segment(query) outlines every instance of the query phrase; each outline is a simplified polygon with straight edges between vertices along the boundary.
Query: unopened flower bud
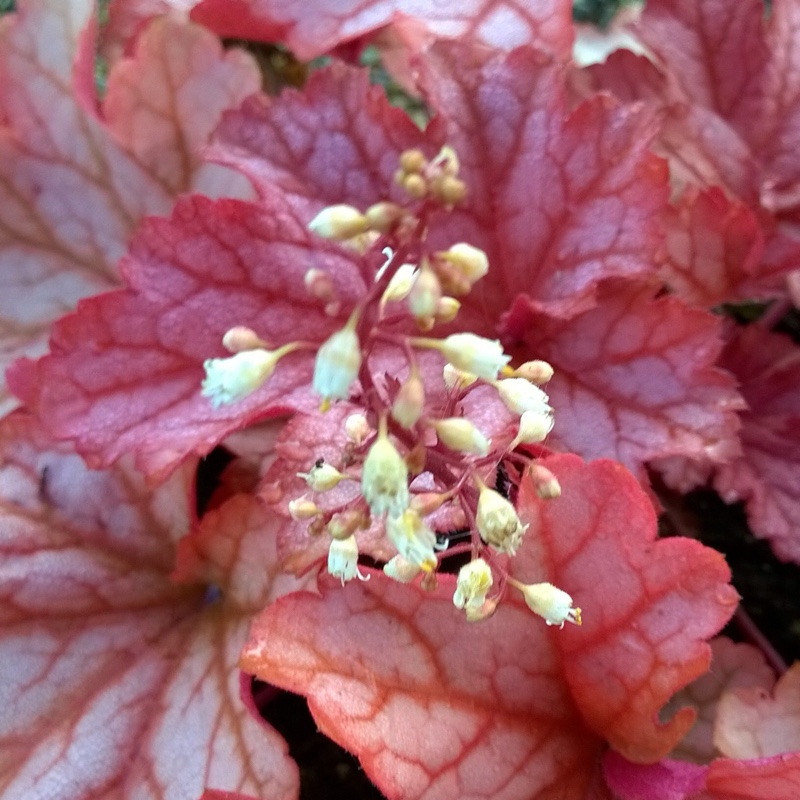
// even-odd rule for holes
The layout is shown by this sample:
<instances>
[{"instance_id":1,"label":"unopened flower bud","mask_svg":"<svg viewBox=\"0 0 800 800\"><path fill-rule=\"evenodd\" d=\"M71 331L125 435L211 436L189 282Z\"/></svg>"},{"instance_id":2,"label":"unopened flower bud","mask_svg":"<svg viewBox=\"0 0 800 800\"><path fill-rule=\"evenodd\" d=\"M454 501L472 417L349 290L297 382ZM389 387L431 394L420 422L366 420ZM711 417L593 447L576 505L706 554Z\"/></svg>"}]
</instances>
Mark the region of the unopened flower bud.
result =
<instances>
[{"instance_id":1,"label":"unopened flower bud","mask_svg":"<svg viewBox=\"0 0 800 800\"><path fill-rule=\"evenodd\" d=\"M535 444L543 441L554 427L554 417L552 409L548 406L544 411L532 410L524 412L520 418L518 434L508 448L513 449L520 444Z\"/></svg>"},{"instance_id":2,"label":"unopened flower bud","mask_svg":"<svg viewBox=\"0 0 800 800\"><path fill-rule=\"evenodd\" d=\"M392 202L384 201L370 206L365 213L367 220L370 229L384 234L390 232L405 213L404 209L400 206Z\"/></svg>"},{"instance_id":3,"label":"unopened flower bud","mask_svg":"<svg viewBox=\"0 0 800 800\"><path fill-rule=\"evenodd\" d=\"M297 476L304 479L309 487L314 491L323 492L330 490L337 486L340 482L348 477L330 464L323 461L318 461L311 469L308 473L297 473Z\"/></svg>"},{"instance_id":4,"label":"unopened flower bud","mask_svg":"<svg viewBox=\"0 0 800 800\"><path fill-rule=\"evenodd\" d=\"M489 618L496 612L499 602L498 598L488 598L479 608L472 608L468 606L465 608L466 618L467 622L477 622L485 620Z\"/></svg>"},{"instance_id":5,"label":"unopened flower bud","mask_svg":"<svg viewBox=\"0 0 800 800\"><path fill-rule=\"evenodd\" d=\"M424 572L419 585L422 590L426 592L434 592L438 587L438 580L436 571Z\"/></svg>"},{"instance_id":6,"label":"unopened flower bud","mask_svg":"<svg viewBox=\"0 0 800 800\"><path fill-rule=\"evenodd\" d=\"M410 291L408 298L408 305L415 318L420 319L433 318L437 312L438 303L442 296L442 292L438 277L426 262L423 262L419 273Z\"/></svg>"},{"instance_id":7,"label":"unopened flower bud","mask_svg":"<svg viewBox=\"0 0 800 800\"><path fill-rule=\"evenodd\" d=\"M325 530L327 523L325 518L323 515L319 515L311 520L311 521L307 528L307 532L310 537L316 538L322 535Z\"/></svg>"},{"instance_id":8,"label":"unopened flower bud","mask_svg":"<svg viewBox=\"0 0 800 800\"><path fill-rule=\"evenodd\" d=\"M327 339L320 347L316 357L313 378L313 389L323 397L323 411L329 407L331 398L343 399L347 398L350 387L357 376L361 365L362 357L359 339L355 331L358 313L354 311L346 325Z\"/></svg>"},{"instance_id":9,"label":"unopened flower bud","mask_svg":"<svg viewBox=\"0 0 800 800\"><path fill-rule=\"evenodd\" d=\"M327 570L334 578L340 578L342 585L356 577L362 580L368 580L369 576L361 573L358 568L358 547L354 535L341 540L333 538L329 550Z\"/></svg>"},{"instance_id":10,"label":"unopened flower bud","mask_svg":"<svg viewBox=\"0 0 800 800\"><path fill-rule=\"evenodd\" d=\"M523 378L537 385L544 385L551 379L554 373L553 367L547 362L542 360L532 360L522 364L513 371L513 377Z\"/></svg>"},{"instance_id":11,"label":"unopened flower bud","mask_svg":"<svg viewBox=\"0 0 800 800\"><path fill-rule=\"evenodd\" d=\"M368 230L349 239L342 241L342 245L351 250L363 255L377 242L381 235L378 231Z\"/></svg>"},{"instance_id":12,"label":"unopened flower bud","mask_svg":"<svg viewBox=\"0 0 800 800\"><path fill-rule=\"evenodd\" d=\"M534 411L541 414L552 413L552 409L549 405L549 396L539 388L524 378L510 378L502 380L493 383L502 401L511 412L520 415L528 411Z\"/></svg>"},{"instance_id":13,"label":"unopened flower bud","mask_svg":"<svg viewBox=\"0 0 800 800\"><path fill-rule=\"evenodd\" d=\"M399 159L400 167L405 173L419 173L426 167L427 161L422 151L415 149L409 149L402 152Z\"/></svg>"},{"instance_id":14,"label":"unopened flower bud","mask_svg":"<svg viewBox=\"0 0 800 800\"><path fill-rule=\"evenodd\" d=\"M460 609L468 608L477 609L481 607L485 601L487 595L493 584L492 570L484 559L478 558L461 567L458 575L456 589L453 598L454 605Z\"/></svg>"},{"instance_id":15,"label":"unopened flower bud","mask_svg":"<svg viewBox=\"0 0 800 800\"><path fill-rule=\"evenodd\" d=\"M331 538L341 540L346 539L353 534L360 527L364 517L363 513L351 510L337 513L332 516L327 526L327 531Z\"/></svg>"},{"instance_id":16,"label":"unopened flower bud","mask_svg":"<svg viewBox=\"0 0 800 800\"><path fill-rule=\"evenodd\" d=\"M475 383L478 377L472 373L464 372L453 365L447 362L443 369L443 377L446 387L450 390L461 390Z\"/></svg>"},{"instance_id":17,"label":"unopened flower bud","mask_svg":"<svg viewBox=\"0 0 800 800\"><path fill-rule=\"evenodd\" d=\"M434 262L437 275L439 278L443 293L455 296L463 296L467 294L471 291L472 285L464 274L456 267L450 263L441 259L438 259Z\"/></svg>"},{"instance_id":18,"label":"unopened flower bud","mask_svg":"<svg viewBox=\"0 0 800 800\"><path fill-rule=\"evenodd\" d=\"M521 583L510 577L508 582L521 591L528 607L535 613L543 617L548 625L557 625L563 629L565 621L579 626L582 624L581 609L573 607L573 599L569 594L547 582L529 585Z\"/></svg>"},{"instance_id":19,"label":"unopened flower bud","mask_svg":"<svg viewBox=\"0 0 800 800\"><path fill-rule=\"evenodd\" d=\"M411 345L439 350L449 362L462 371L469 372L485 380L495 380L498 374L507 364L510 359L503 351L501 344L498 340L490 340L471 333L457 333L449 336L442 340L417 338L411 340Z\"/></svg>"},{"instance_id":20,"label":"unopened flower bud","mask_svg":"<svg viewBox=\"0 0 800 800\"><path fill-rule=\"evenodd\" d=\"M366 216L357 209L348 205L340 204L327 207L321 210L308 225L311 231L324 238L339 241L350 239L368 230L368 222Z\"/></svg>"},{"instance_id":21,"label":"unopened flower bud","mask_svg":"<svg viewBox=\"0 0 800 800\"><path fill-rule=\"evenodd\" d=\"M480 456L484 456L488 454L490 442L474 425L471 421L463 417L454 417L442 420L432 421L432 425L436 431L440 441L453 450Z\"/></svg>"},{"instance_id":22,"label":"unopened flower bud","mask_svg":"<svg viewBox=\"0 0 800 800\"><path fill-rule=\"evenodd\" d=\"M331 276L326 272L317 268L311 268L305 273L304 282L306 289L311 296L319 300L327 303L335 299L335 288Z\"/></svg>"},{"instance_id":23,"label":"unopened flower bud","mask_svg":"<svg viewBox=\"0 0 800 800\"><path fill-rule=\"evenodd\" d=\"M436 198L444 205L450 207L454 206L463 201L467 193L467 187L463 180L453 176L445 175L437 184Z\"/></svg>"},{"instance_id":24,"label":"unopened flower bud","mask_svg":"<svg viewBox=\"0 0 800 800\"><path fill-rule=\"evenodd\" d=\"M424 385L417 371L414 367L410 376L401 386L392 406L391 415L400 425L407 429L411 429L418 421L424 409L425 398Z\"/></svg>"},{"instance_id":25,"label":"unopened flower bud","mask_svg":"<svg viewBox=\"0 0 800 800\"><path fill-rule=\"evenodd\" d=\"M428 186L427 182L421 175L415 174L410 174L403 177L402 185L407 194L414 199L421 199L425 197L428 191Z\"/></svg>"},{"instance_id":26,"label":"unopened flower bud","mask_svg":"<svg viewBox=\"0 0 800 800\"><path fill-rule=\"evenodd\" d=\"M435 317L437 322L447 324L455 319L461 307L461 303L453 297L442 297L438 302Z\"/></svg>"},{"instance_id":27,"label":"unopened flower bud","mask_svg":"<svg viewBox=\"0 0 800 800\"><path fill-rule=\"evenodd\" d=\"M409 507L418 513L420 516L425 517L431 514L442 506L444 502L448 501L452 495L448 493L428 492L414 494L411 498Z\"/></svg>"},{"instance_id":28,"label":"unopened flower bud","mask_svg":"<svg viewBox=\"0 0 800 800\"><path fill-rule=\"evenodd\" d=\"M387 511L394 516L402 514L409 505L408 470L406 463L396 448L388 438L385 416L381 420L377 438L364 461L361 480L362 494L368 504L373 515L379 515Z\"/></svg>"},{"instance_id":29,"label":"unopened flower bud","mask_svg":"<svg viewBox=\"0 0 800 800\"><path fill-rule=\"evenodd\" d=\"M424 442L420 441L410 450L405 460L410 474L414 476L421 474L425 468L427 449Z\"/></svg>"},{"instance_id":30,"label":"unopened flower bud","mask_svg":"<svg viewBox=\"0 0 800 800\"><path fill-rule=\"evenodd\" d=\"M227 358L207 359L204 363L206 376L201 385L201 394L209 398L214 408L237 401L251 394L267 381L272 374L280 358L297 348L297 343L291 343L272 351L261 349L245 350Z\"/></svg>"},{"instance_id":31,"label":"unopened flower bud","mask_svg":"<svg viewBox=\"0 0 800 800\"><path fill-rule=\"evenodd\" d=\"M528 468L528 473L534 485L538 496L542 499L554 499L560 497L561 493L561 488L557 478L550 470L539 464L533 463Z\"/></svg>"},{"instance_id":32,"label":"unopened flower bud","mask_svg":"<svg viewBox=\"0 0 800 800\"><path fill-rule=\"evenodd\" d=\"M476 524L482 539L499 551L514 556L520 544L528 525L523 526L512 504L498 493L481 483L476 518Z\"/></svg>"},{"instance_id":33,"label":"unopened flower bud","mask_svg":"<svg viewBox=\"0 0 800 800\"><path fill-rule=\"evenodd\" d=\"M489 263L485 252L469 244L463 242L454 245L447 250L437 253L438 257L443 259L458 269L464 276L470 284L474 284L488 273Z\"/></svg>"},{"instance_id":34,"label":"unopened flower bud","mask_svg":"<svg viewBox=\"0 0 800 800\"><path fill-rule=\"evenodd\" d=\"M364 414L352 414L347 417L344 424L344 428L348 439L359 446L372 431Z\"/></svg>"},{"instance_id":35,"label":"unopened flower bud","mask_svg":"<svg viewBox=\"0 0 800 800\"><path fill-rule=\"evenodd\" d=\"M422 570L420 566L407 560L402 556L398 554L385 564L383 568L384 573L389 577L401 583L408 583L412 581L419 575Z\"/></svg>"},{"instance_id":36,"label":"unopened flower bud","mask_svg":"<svg viewBox=\"0 0 800 800\"><path fill-rule=\"evenodd\" d=\"M237 353L259 349L268 349L267 343L258 336L252 329L242 326L237 326L227 331L223 336L222 343L226 350L232 353Z\"/></svg>"},{"instance_id":37,"label":"unopened flower bud","mask_svg":"<svg viewBox=\"0 0 800 800\"><path fill-rule=\"evenodd\" d=\"M288 510L291 517L294 521L299 521L313 518L319 514L320 510L314 502L304 496L290 501L288 505Z\"/></svg>"},{"instance_id":38,"label":"unopened flower bud","mask_svg":"<svg viewBox=\"0 0 800 800\"><path fill-rule=\"evenodd\" d=\"M404 263L399 266L389 282L380 301L381 310L389 302L400 301L406 298L409 294L416 280L418 273L417 269L414 264Z\"/></svg>"}]
</instances>

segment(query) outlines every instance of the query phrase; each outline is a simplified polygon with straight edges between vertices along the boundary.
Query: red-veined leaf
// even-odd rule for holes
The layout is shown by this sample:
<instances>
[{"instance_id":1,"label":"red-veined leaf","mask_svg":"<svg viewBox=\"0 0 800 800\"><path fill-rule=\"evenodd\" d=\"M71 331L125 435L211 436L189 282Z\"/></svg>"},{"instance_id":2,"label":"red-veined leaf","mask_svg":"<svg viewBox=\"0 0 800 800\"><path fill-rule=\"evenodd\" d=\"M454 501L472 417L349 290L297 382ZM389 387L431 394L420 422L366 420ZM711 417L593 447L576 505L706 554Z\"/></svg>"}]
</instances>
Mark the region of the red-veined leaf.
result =
<instances>
[{"instance_id":1,"label":"red-veined leaf","mask_svg":"<svg viewBox=\"0 0 800 800\"><path fill-rule=\"evenodd\" d=\"M18 14L5 16L0 27L0 206L0 361L4 366L20 355L44 352L48 326L83 297L113 288L118 282L117 263L137 222L146 214L168 212L177 193L193 189L215 194L251 191L242 176L211 165L201 165L198 150L228 105L235 105L258 87L258 74L251 60L237 51L224 54L218 40L198 26L161 20L146 32L135 55L111 72L105 104L99 106L94 89L94 3L87 0L20 2ZM0 385L0 410L10 408L13 402Z\"/></svg>"},{"instance_id":2,"label":"red-veined leaf","mask_svg":"<svg viewBox=\"0 0 800 800\"><path fill-rule=\"evenodd\" d=\"M556 456L544 462L559 478L564 493L557 501L540 501L524 483L519 512L531 526L512 568L517 578L527 582L549 580L570 591L584 610L584 628L551 629L530 613L510 588L495 616L480 624L469 624L451 602L455 578L440 574L438 589L426 593L415 585L397 585L376 571L366 583L355 581L343 588L323 580L322 596L294 595L281 598L256 620L243 654L243 667L268 681L305 695L321 729L358 755L367 772L389 798L521 798L585 800L604 738L645 761L666 753L690 724L693 712L685 711L665 726L656 722L655 713L670 694L706 669L710 652L705 642L731 615L736 599L723 558L692 540L655 541L656 521L650 502L633 477L611 461L585 465L573 456Z\"/></svg>"},{"instance_id":3,"label":"red-veined leaf","mask_svg":"<svg viewBox=\"0 0 800 800\"><path fill-rule=\"evenodd\" d=\"M298 775L278 734L253 716L240 696L239 652L251 614L286 587L276 572L274 529L254 499L239 496L205 517L199 529L181 543L180 574L190 585L180 586L171 581L176 541L190 526L191 464L154 492L148 491L143 476L123 464L109 472L89 472L77 456L56 447L26 418L16 414L4 421L2 433L2 568L0 572L0 660L4 674L0 694L6 712L0 725L0 790L5 798L93 800L131 798L195 800L206 786L289 800L296 797Z\"/></svg>"}]
</instances>

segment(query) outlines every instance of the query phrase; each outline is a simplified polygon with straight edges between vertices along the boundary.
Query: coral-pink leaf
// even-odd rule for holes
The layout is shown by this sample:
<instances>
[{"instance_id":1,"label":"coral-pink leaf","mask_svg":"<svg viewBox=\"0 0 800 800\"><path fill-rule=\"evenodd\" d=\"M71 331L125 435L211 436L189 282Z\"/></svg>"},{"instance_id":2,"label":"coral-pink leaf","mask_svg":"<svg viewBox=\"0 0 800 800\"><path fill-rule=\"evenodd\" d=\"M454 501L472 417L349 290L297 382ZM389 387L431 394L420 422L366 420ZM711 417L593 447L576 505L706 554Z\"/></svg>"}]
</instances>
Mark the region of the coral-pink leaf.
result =
<instances>
[{"instance_id":1,"label":"coral-pink leaf","mask_svg":"<svg viewBox=\"0 0 800 800\"><path fill-rule=\"evenodd\" d=\"M312 578L300 581L283 573L279 567L277 548L278 541L277 532L282 528L282 520L269 513L250 495L235 495L218 507L204 515L199 526L179 542L175 569L170 577L176 582L212 585L220 588L227 608L249 613L258 611L278 597L291 591L314 587Z\"/></svg>"},{"instance_id":2,"label":"coral-pink leaf","mask_svg":"<svg viewBox=\"0 0 800 800\"><path fill-rule=\"evenodd\" d=\"M678 708L691 705L698 713L695 725L672 752L669 757L700 763L707 763L720 754L714 744L714 729L719 701L726 693L743 688L770 690L775 682L774 672L767 664L762 652L754 647L746 644L737 644L724 637L718 637L711 642L712 658L710 670L674 696L661 713L661 718L669 718Z\"/></svg>"},{"instance_id":3,"label":"coral-pink leaf","mask_svg":"<svg viewBox=\"0 0 800 800\"><path fill-rule=\"evenodd\" d=\"M747 761L740 761L729 759L719 759L711 764L706 781L706 787L710 800L790 800L795 800L800 794L800 752L771 758Z\"/></svg>"},{"instance_id":4,"label":"coral-pink leaf","mask_svg":"<svg viewBox=\"0 0 800 800\"><path fill-rule=\"evenodd\" d=\"M116 140L173 195L190 188L205 194L221 194L212 167L199 161L200 150L205 145L226 109L235 108L247 97L260 89L259 74L249 56L237 49L223 50L220 41L201 27L178 22L172 17L155 20L139 41L134 57L119 62L110 73L103 110L105 118Z\"/></svg>"},{"instance_id":5,"label":"coral-pink leaf","mask_svg":"<svg viewBox=\"0 0 800 800\"><path fill-rule=\"evenodd\" d=\"M667 201L667 165L647 150L657 127L652 116L619 107L608 97L595 97L568 114L564 69L530 48L520 48L509 54L487 53L462 45L438 45L418 66L430 102L445 118L447 142L457 151L469 192L466 202L447 220L439 234L445 246L464 238L488 252L494 280L478 284L467 300L491 314L499 315L523 291L558 314L571 314L590 305L598 282L613 276L636 276L653 272L664 240L660 218Z\"/></svg>"},{"instance_id":6,"label":"coral-pink leaf","mask_svg":"<svg viewBox=\"0 0 800 800\"><path fill-rule=\"evenodd\" d=\"M476 39L493 47L508 48L533 42L567 60L572 43L571 4L562 0L534 0L521 4L507 0L447 0L433 4L416 0L319 0L310 3L288 4L279 0L202 0L193 10L192 17L216 31L219 35L284 42L302 59L309 60L339 46L372 33L398 18L410 17L417 32L415 46L420 47L433 38Z\"/></svg>"},{"instance_id":7,"label":"coral-pink leaf","mask_svg":"<svg viewBox=\"0 0 800 800\"><path fill-rule=\"evenodd\" d=\"M390 105L382 88L370 85L367 71L336 64L312 74L302 92L285 90L277 103L264 95L251 97L240 109L225 114L208 157L241 170L263 189L278 185L293 205L348 203L363 208L384 199L403 199L403 194L392 184L400 152L409 148L423 148L432 158L442 143L439 126L434 124L424 135L404 112Z\"/></svg>"},{"instance_id":8,"label":"coral-pink leaf","mask_svg":"<svg viewBox=\"0 0 800 800\"><path fill-rule=\"evenodd\" d=\"M800 663L796 663L778 681L771 692L760 686L737 688L727 693L720 699L713 741L722 753L730 758L745 759L763 758L795 751L800 753Z\"/></svg>"},{"instance_id":9,"label":"coral-pink leaf","mask_svg":"<svg viewBox=\"0 0 800 800\"><path fill-rule=\"evenodd\" d=\"M754 95L759 93L761 77L769 56L763 37L764 6L759 0L706 0L697 3L690 0L656 0L648 5L637 31L642 40L656 53L660 62L668 66L671 77L676 80L684 95L698 104L715 110L725 117L744 117Z\"/></svg>"},{"instance_id":10,"label":"coral-pink leaf","mask_svg":"<svg viewBox=\"0 0 800 800\"><path fill-rule=\"evenodd\" d=\"M37 355L44 350L48 325L83 297L110 289L118 282L117 264L133 228L145 214L168 212L175 194L196 187L206 191L242 191L243 176L221 176L219 167L201 166L196 148L215 125L225 105L238 102L259 84L254 65L242 55L224 55L217 41L197 26L163 21L145 36L135 57L110 74L107 103L100 111L94 93L93 57L94 3L87 0L42 0L20 4L20 13L4 18L0 36L0 213L0 269L3 275L0 297L0 362L4 365L22 354ZM175 71L162 45L168 36L171 52L191 53L191 68ZM146 95L148 112L140 104L134 114L128 100ZM13 404L0 384L0 411ZM202 81L202 102L193 101L198 81Z\"/></svg>"},{"instance_id":11,"label":"coral-pink leaf","mask_svg":"<svg viewBox=\"0 0 800 800\"><path fill-rule=\"evenodd\" d=\"M469 625L451 603L454 579L443 575L440 589L427 594L415 586L402 586L373 571L367 584L356 581L342 589L328 582L321 597L289 596L270 607L256 620L242 658L243 668L290 690L306 694L319 728L358 756L368 774L391 800L406 800L460 797L474 800L583 799L601 740L584 729L565 687L554 646L543 624L518 605L505 606L489 621L480 625Z\"/></svg>"},{"instance_id":12,"label":"coral-pink leaf","mask_svg":"<svg viewBox=\"0 0 800 800\"><path fill-rule=\"evenodd\" d=\"M795 229L800 215L800 167L795 138L800 112L800 85L793 78L800 63L800 10L795 2L776 2L767 15L761 0L658 0L648 4L634 30L654 61L644 69L636 69L637 63L631 53L615 53L607 64L590 68L593 86L605 86L629 101L638 98L660 107L664 122L656 147L669 158L677 187L686 182L707 188L719 185L746 203L764 225L765 248L761 264L749 283L756 296L776 292L780 277L796 269L800 250Z\"/></svg>"},{"instance_id":13,"label":"coral-pink leaf","mask_svg":"<svg viewBox=\"0 0 800 800\"><path fill-rule=\"evenodd\" d=\"M63 796L76 800L113 800L133 798L193 800L207 787L291 800L297 793L297 772L279 735L254 718L240 698L240 674L236 662L249 619L235 604L210 603L203 586L178 586L168 579L174 556L174 540L187 530L190 469L181 470L155 492L148 492L142 476L126 466L102 473L88 471L77 456L55 448L24 416L6 419L2 429L3 572L0 576L0 661L3 665L0 774L4 797L37 800ZM216 569L223 579L234 570L235 557L220 559ZM239 540L272 535L238 527ZM209 553L209 563L225 554Z\"/></svg>"},{"instance_id":14,"label":"coral-pink leaf","mask_svg":"<svg viewBox=\"0 0 800 800\"><path fill-rule=\"evenodd\" d=\"M800 515L800 487L797 477L800 466L800 349L787 338L764 330L756 326L751 326L737 333L726 348L721 363L738 378L748 409L742 413L742 457L718 468L714 486L728 502L743 500L747 503L748 518L755 534L769 539L778 557L800 563L800 539L796 522Z\"/></svg>"},{"instance_id":15,"label":"coral-pink leaf","mask_svg":"<svg viewBox=\"0 0 800 800\"><path fill-rule=\"evenodd\" d=\"M584 612L583 628L563 631L554 640L561 654L565 677L587 723L633 762L650 762L667 754L693 723L695 713L684 708L662 726L655 715L673 693L695 679L709 666L710 649L704 641L717 632L734 612L738 595L728 583L730 574L722 555L691 540L675 538L656 542L656 519L651 503L633 477L619 464L603 460L584 465L576 456L554 456L543 461L557 476L563 492L556 501L540 501L530 483L522 483L519 501L521 518L530 523L529 546L510 563L513 573L523 582L549 581L569 591Z\"/></svg>"},{"instance_id":16,"label":"coral-pink leaf","mask_svg":"<svg viewBox=\"0 0 800 800\"><path fill-rule=\"evenodd\" d=\"M648 4L636 32L663 64L680 87L681 93L693 103L713 110L732 125L748 143L763 168L764 203L773 210L797 213L800 167L794 135L800 110L800 86L793 78L800 62L800 40L798 36L799 9L794 2L776 2L767 19L761 0L708 0L698 3L691 0L659 0Z\"/></svg>"},{"instance_id":17,"label":"coral-pink leaf","mask_svg":"<svg viewBox=\"0 0 800 800\"><path fill-rule=\"evenodd\" d=\"M355 581L341 589L334 581L322 581L322 596L296 595L281 598L254 621L241 665L265 680L306 695L320 728L359 756L367 772L389 798L557 798L585 800L604 737L638 757L652 760L671 748L693 714L661 727L654 718L664 700L708 666L708 648L703 642L731 615L737 597L727 583L728 571L721 556L691 541L654 542L656 526L651 504L632 476L612 461L586 465L574 456L557 456L544 462L559 476L564 492L559 500L541 502L524 482L519 508L531 526L512 567L517 578L527 582L551 580L571 593L584 610L585 627L561 630L545 627L510 586L495 616L479 624L468 624L452 603L455 578L441 573L437 590L426 592L416 585L400 585L373 571L367 584Z\"/></svg>"},{"instance_id":18,"label":"coral-pink leaf","mask_svg":"<svg viewBox=\"0 0 800 800\"><path fill-rule=\"evenodd\" d=\"M764 248L763 235L757 217L744 204L728 199L721 189L715 187L705 193L689 188L681 197L669 215L667 225L667 241L668 259L665 265L664 277L670 288L687 301L696 305L710 307L737 300L773 296L781 289L781 276L776 277L771 284L758 272ZM752 279L757 275L761 279L757 282Z\"/></svg>"},{"instance_id":19,"label":"coral-pink leaf","mask_svg":"<svg viewBox=\"0 0 800 800\"><path fill-rule=\"evenodd\" d=\"M364 288L356 257L313 237L282 201L257 205L230 200L211 201L198 195L179 202L171 219L149 219L140 229L123 266L132 288L84 301L77 312L55 325L51 345L53 353L38 363L38 394L32 402L57 435L77 440L80 451L102 465L110 463L126 452L135 451L139 467L154 476L165 476L191 452L206 453L228 433L256 420L293 407L313 407L309 390L313 354L308 349L285 357L264 387L238 403L215 410L200 392L205 358L227 355L220 342L225 332L236 325L248 325L274 346L298 339L320 342L344 322L326 315L305 290L303 277L310 264L329 270L346 312Z\"/></svg>"},{"instance_id":20,"label":"coral-pink leaf","mask_svg":"<svg viewBox=\"0 0 800 800\"><path fill-rule=\"evenodd\" d=\"M611 283L600 289L598 306L567 322L531 310L519 300L506 322L510 335L524 340L532 352L554 364L555 374L547 389L556 412L556 425L552 436L560 445L587 458L614 457L641 476L643 462L655 457L673 454L715 459L737 452L735 435L739 426L735 411L743 405L730 375L713 365L722 347L718 320L702 310L691 309L674 297L653 299L651 290Z\"/></svg>"}]
</instances>

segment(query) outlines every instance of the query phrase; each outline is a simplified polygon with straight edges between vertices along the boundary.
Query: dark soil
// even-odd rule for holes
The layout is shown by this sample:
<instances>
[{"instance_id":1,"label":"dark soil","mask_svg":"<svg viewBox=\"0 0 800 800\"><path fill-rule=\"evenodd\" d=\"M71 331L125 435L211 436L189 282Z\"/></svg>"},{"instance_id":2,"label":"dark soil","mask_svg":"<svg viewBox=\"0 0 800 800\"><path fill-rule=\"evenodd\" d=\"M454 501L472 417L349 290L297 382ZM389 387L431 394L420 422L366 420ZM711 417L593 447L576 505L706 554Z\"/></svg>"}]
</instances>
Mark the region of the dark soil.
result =
<instances>
[{"instance_id":1,"label":"dark soil","mask_svg":"<svg viewBox=\"0 0 800 800\"><path fill-rule=\"evenodd\" d=\"M713 491L697 491L686 497L686 507L695 517L700 540L724 554L733 574L732 582L742 598L741 606L758 628L787 664L800 660L800 567L794 564L777 561L766 541L755 538L748 527L743 507L739 504L728 506ZM735 619L722 633L735 639L748 641L749 637L739 622Z\"/></svg>"},{"instance_id":2,"label":"dark soil","mask_svg":"<svg viewBox=\"0 0 800 800\"><path fill-rule=\"evenodd\" d=\"M293 694L283 692L270 702L263 713L265 718L288 742L290 755L298 764L300 771L300 800L383 800L384 795L376 789L361 768L356 758L318 731L304 698Z\"/></svg>"}]
</instances>

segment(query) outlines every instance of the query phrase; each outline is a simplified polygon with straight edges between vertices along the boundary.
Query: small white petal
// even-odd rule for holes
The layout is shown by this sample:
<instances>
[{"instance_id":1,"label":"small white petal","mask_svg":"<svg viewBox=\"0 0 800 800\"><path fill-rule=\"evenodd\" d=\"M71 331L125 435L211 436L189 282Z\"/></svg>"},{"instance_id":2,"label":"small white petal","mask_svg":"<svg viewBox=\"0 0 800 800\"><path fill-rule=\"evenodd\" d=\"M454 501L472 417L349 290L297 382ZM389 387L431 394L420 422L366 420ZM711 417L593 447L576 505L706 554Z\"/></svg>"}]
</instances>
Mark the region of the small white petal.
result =
<instances>
[{"instance_id":1,"label":"small white petal","mask_svg":"<svg viewBox=\"0 0 800 800\"><path fill-rule=\"evenodd\" d=\"M532 611L544 618L548 625L559 625L562 629L565 622L570 622L576 625L582 625L581 609L573 607L573 599L569 594L549 583L545 582L531 585L515 584L522 592L526 603Z\"/></svg>"},{"instance_id":2,"label":"small white petal","mask_svg":"<svg viewBox=\"0 0 800 800\"><path fill-rule=\"evenodd\" d=\"M255 391L270 377L280 357L277 351L269 351L260 349L242 351L228 358L207 359L204 363L206 377L202 383L201 391L204 396L208 397L215 408L234 402L247 396Z\"/></svg>"},{"instance_id":3,"label":"small white petal","mask_svg":"<svg viewBox=\"0 0 800 800\"><path fill-rule=\"evenodd\" d=\"M399 516L389 516L386 521L386 532L388 537L403 558L428 572L436 568L437 560L435 552L436 540L435 533L431 530L416 511L409 509Z\"/></svg>"},{"instance_id":4,"label":"small white petal","mask_svg":"<svg viewBox=\"0 0 800 800\"><path fill-rule=\"evenodd\" d=\"M493 584L491 569L486 561L482 559L475 559L462 567L459 572L457 580L457 586L453 599L454 605L458 608L476 609L481 607L486 600L486 596Z\"/></svg>"},{"instance_id":5,"label":"small white petal","mask_svg":"<svg viewBox=\"0 0 800 800\"><path fill-rule=\"evenodd\" d=\"M328 571L332 576L341 580L342 584L357 577L361 580L368 580L369 576L363 575L358 568L358 547L354 535L342 540L332 540L329 551L328 560Z\"/></svg>"},{"instance_id":6,"label":"small white petal","mask_svg":"<svg viewBox=\"0 0 800 800\"><path fill-rule=\"evenodd\" d=\"M497 492L485 486L481 486L476 516L476 525L483 540L499 551L514 556L519 547L528 525L523 526L512 504Z\"/></svg>"}]
</instances>

